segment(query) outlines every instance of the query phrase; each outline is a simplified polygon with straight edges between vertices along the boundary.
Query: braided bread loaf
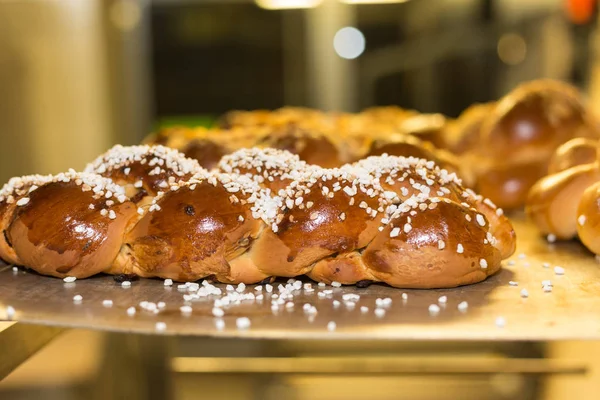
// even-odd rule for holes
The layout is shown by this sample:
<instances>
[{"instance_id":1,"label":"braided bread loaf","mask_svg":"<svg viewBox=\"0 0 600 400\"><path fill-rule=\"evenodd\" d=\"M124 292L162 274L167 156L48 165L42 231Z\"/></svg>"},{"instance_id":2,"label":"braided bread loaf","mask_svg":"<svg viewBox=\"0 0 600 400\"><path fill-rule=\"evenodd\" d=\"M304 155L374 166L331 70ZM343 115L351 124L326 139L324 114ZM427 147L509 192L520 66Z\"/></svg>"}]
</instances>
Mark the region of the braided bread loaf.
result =
<instances>
[{"instance_id":1,"label":"braided bread loaf","mask_svg":"<svg viewBox=\"0 0 600 400\"><path fill-rule=\"evenodd\" d=\"M366 110L359 114L327 113L309 109L286 107L277 110L233 111L222 117L218 129L173 127L156 132L145 139L143 143L151 145L159 144L178 149L189 157L194 158L205 168L213 168L222 156L242 148L256 147L286 150L297 155L306 162L328 168L334 168L373 155L387 154L407 157L411 156L433 160L442 167L457 173L464 179L470 176L461 162L449 152L440 148L445 142L446 119L441 114L421 114L396 107L379 107Z\"/></svg>"},{"instance_id":2,"label":"braided bread loaf","mask_svg":"<svg viewBox=\"0 0 600 400\"><path fill-rule=\"evenodd\" d=\"M228 283L254 283L279 277L292 277L304 274L317 281L353 284L366 280L386 283L395 287L416 288L452 287L481 281L498 270L502 261L515 251L515 236L511 224L491 202L463 187L455 175L423 159L387 156L371 157L333 170L307 164L289 152L271 149L243 149L222 158L215 170L208 171L176 151L162 146L117 146L89 165L83 173L70 172L52 177L34 176L11 180L0 192L0 227L3 233L0 243L0 257L8 262L24 265L44 275L85 278L102 272L191 281L206 278Z\"/></svg>"}]
</instances>

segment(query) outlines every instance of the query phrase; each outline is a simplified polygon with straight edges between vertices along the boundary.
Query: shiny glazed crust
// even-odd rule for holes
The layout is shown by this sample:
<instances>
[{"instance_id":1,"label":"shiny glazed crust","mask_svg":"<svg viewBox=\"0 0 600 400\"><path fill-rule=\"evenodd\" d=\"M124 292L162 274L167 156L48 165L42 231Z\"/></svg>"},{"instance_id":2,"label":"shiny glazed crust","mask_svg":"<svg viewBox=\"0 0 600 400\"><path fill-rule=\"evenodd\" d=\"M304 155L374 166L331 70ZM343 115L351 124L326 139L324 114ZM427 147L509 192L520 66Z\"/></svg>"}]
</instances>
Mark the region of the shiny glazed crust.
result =
<instances>
[{"instance_id":1,"label":"shiny glazed crust","mask_svg":"<svg viewBox=\"0 0 600 400\"><path fill-rule=\"evenodd\" d=\"M494 204L462 186L456 175L438 167L434 162L410 157L374 156L335 170L310 166L288 152L271 149L244 149L223 158L219 164L220 170L209 173L198 165L161 147L115 147L88 168L114 178L123 186L94 172L61 174L54 177L16 179L0 193L0 219L7 240L0 248L0 256L7 261L15 261L47 276L85 278L102 272L189 281L207 278L229 283L255 283L276 277L292 277L305 274L318 281L351 284L366 280L384 282L395 287L418 288L451 287L480 281L499 270L501 261L514 253L515 238L511 223ZM168 182L166 189L156 182Z\"/></svg>"}]
</instances>

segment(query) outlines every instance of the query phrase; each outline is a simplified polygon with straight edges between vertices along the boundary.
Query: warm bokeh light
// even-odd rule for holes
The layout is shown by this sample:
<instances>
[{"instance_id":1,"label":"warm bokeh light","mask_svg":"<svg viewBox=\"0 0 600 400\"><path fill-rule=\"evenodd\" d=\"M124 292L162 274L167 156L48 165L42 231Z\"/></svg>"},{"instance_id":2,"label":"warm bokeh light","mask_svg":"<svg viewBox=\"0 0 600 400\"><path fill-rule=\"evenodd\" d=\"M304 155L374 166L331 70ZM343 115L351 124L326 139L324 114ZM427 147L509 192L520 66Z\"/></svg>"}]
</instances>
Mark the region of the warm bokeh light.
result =
<instances>
[{"instance_id":1,"label":"warm bokeh light","mask_svg":"<svg viewBox=\"0 0 600 400\"><path fill-rule=\"evenodd\" d=\"M517 65L524 61L527 51L527 45L524 39L520 34L508 33L503 35L502 35L498 42L497 49L498 55L501 61L509 65Z\"/></svg>"},{"instance_id":2,"label":"warm bokeh light","mask_svg":"<svg viewBox=\"0 0 600 400\"><path fill-rule=\"evenodd\" d=\"M365 51L366 41L364 36L361 31L353 27L344 27L336 33L333 41L333 45L336 52L340 57L347 59L354 59L360 56Z\"/></svg>"},{"instance_id":3,"label":"warm bokeh light","mask_svg":"<svg viewBox=\"0 0 600 400\"><path fill-rule=\"evenodd\" d=\"M133 30L139 24L141 15L140 7L134 0L120 0L112 4L109 11L110 19L114 26L120 30L125 32Z\"/></svg>"},{"instance_id":4,"label":"warm bokeh light","mask_svg":"<svg viewBox=\"0 0 600 400\"><path fill-rule=\"evenodd\" d=\"M341 2L349 4L384 4L403 3L409 1L407 0L340 0Z\"/></svg>"},{"instance_id":5,"label":"warm bokeh light","mask_svg":"<svg viewBox=\"0 0 600 400\"><path fill-rule=\"evenodd\" d=\"M592 18L594 14L596 0L566 0L565 5L568 17L573 22L577 24L582 24L589 23Z\"/></svg>"},{"instance_id":6,"label":"warm bokeh light","mask_svg":"<svg viewBox=\"0 0 600 400\"><path fill-rule=\"evenodd\" d=\"M323 0L256 0L256 4L260 7L266 9L274 10L281 9L290 9L311 8L315 7L321 4Z\"/></svg>"}]
</instances>

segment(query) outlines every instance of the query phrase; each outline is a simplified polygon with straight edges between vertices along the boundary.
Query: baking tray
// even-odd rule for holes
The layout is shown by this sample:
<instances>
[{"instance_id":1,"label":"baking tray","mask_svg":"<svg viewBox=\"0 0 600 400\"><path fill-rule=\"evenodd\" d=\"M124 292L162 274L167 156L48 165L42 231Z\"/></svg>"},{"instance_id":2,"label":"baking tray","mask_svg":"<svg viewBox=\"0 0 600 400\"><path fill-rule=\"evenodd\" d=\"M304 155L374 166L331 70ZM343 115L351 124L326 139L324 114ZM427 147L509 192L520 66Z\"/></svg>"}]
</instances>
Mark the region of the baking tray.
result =
<instances>
[{"instance_id":1,"label":"baking tray","mask_svg":"<svg viewBox=\"0 0 600 400\"><path fill-rule=\"evenodd\" d=\"M521 217L512 217L518 236L518 252L504 264L502 271L479 284L444 290L402 290L376 284L366 288L346 287L338 288L313 286L314 292L298 291L295 297L293 310L282 307L276 312L271 311L271 300L267 294L262 303L247 301L225 309L224 326L219 328L212 314L212 301L207 299L191 302L193 312L188 316L181 315L180 308L184 304L183 293L176 286L165 287L162 280L144 279L133 282L131 287L125 289L110 276L102 276L66 284L61 280L42 276L20 269L15 272L11 266L0 266L0 319L7 318L6 307L11 305L16 311L14 318L24 323L150 334L277 339L386 339L409 340L525 340L600 339L600 266L593 255L577 242L549 244ZM158 315L137 308L136 316L129 316L125 310L143 301L165 302L166 306ZM384 316L374 315L376 299L389 297L392 301ZM429 313L429 305L438 303L439 296L447 296L447 302L436 316ZM354 308L348 307L342 297L349 293L361 295ZM237 329L236 319L248 316L252 325L246 329ZM319 312L311 317L302 309L305 302L315 306ZM553 292L543 292L542 280L552 280ZM468 302L467 311L460 311L456 305L464 301ZM564 267L565 275L555 275L554 266ZM317 293L324 290L334 290L328 297L319 297ZM157 322L165 322L166 330L158 332L156 328ZM73 297L78 294L84 298L80 304L74 303ZM113 307L104 307L103 300L113 300ZM526 288L530 296L524 299L520 294ZM331 320L336 323L335 330L327 329ZM338 308L333 307L333 299L342 302ZM510 286L509 281L516 281L519 286ZM362 305L369 308L368 312L361 312ZM254 291L254 286L248 286L247 292ZM409 297L405 300L401 297L404 292Z\"/></svg>"}]
</instances>

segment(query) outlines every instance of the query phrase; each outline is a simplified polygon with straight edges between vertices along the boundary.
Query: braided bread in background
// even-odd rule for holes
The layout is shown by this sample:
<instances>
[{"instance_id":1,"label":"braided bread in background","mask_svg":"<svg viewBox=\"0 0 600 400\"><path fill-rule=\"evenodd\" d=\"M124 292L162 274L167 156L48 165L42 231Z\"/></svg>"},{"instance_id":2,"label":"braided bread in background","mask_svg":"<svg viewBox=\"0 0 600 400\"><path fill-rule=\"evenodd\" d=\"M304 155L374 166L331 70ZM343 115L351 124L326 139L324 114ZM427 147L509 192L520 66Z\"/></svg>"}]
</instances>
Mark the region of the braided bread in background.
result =
<instances>
[{"instance_id":1,"label":"braided bread in background","mask_svg":"<svg viewBox=\"0 0 600 400\"><path fill-rule=\"evenodd\" d=\"M285 150L297 155L304 161L327 168L334 168L373 155L389 154L415 157L428 159L451 171L460 173L465 178L468 172L461 169L461 163L449 152L435 147L433 143L440 144L444 137L441 133L444 128L446 119L439 114L425 115L406 111L396 107L388 107L369 109L360 114L325 113L308 109L286 107L273 111L230 112L221 118L221 127L212 129L172 127L150 135L143 143L151 145L160 144L180 150L187 156L198 160L201 166L211 169L221 157L241 148L255 147Z\"/></svg>"},{"instance_id":2,"label":"braided bread in background","mask_svg":"<svg viewBox=\"0 0 600 400\"><path fill-rule=\"evenodd\" d=\"M174 128L158 132L147 139L147 144L163 144L180 150L207 168L212 168L222 156L244 147L270 147L288 150L307 162L325 167L335 167L374 155L386 154L406 157L410 156L432 160L442 167L459 175L465 184L504 208L511 209L523 207L530 186L547 173L548 164L554 150L564 142L577 137L600 138L599 122L588 110L579 92L568 84L547 80L523 83L497 102L473 105L455 120L436 114L424 114L395 107L374 107L357 114L327 113L309 109L288 107L273 111L234 111L226 114L219 121L219 129L198 129Z\"/></svg>"},{"instance_id":3,"label":"braided bread in background","mask_svg":"<svg viewBox=\"0 0 600 400\"><path fill-rule=\"evenodd\" d=\"M161 146L115 147L93 162L81 173L72 171L54 176L33 176L13 179L0 191L0 258L8 262L25 266L46 276L86 278L99 273L123 274L191 281L206 278L228 283L252 283L304 274L317 281L353 284L364 281L383 282L400 288L434 288L451 287L477 282L496 272L515 249L515 235L510 222L495 205L462 186L455 175L424 159L384 156L371 157L336 169L327 169L309 164L289 152L271 149L243 149L222 158L216 169L209 171L177 151Z\"/></svg>"}]
</instances>

